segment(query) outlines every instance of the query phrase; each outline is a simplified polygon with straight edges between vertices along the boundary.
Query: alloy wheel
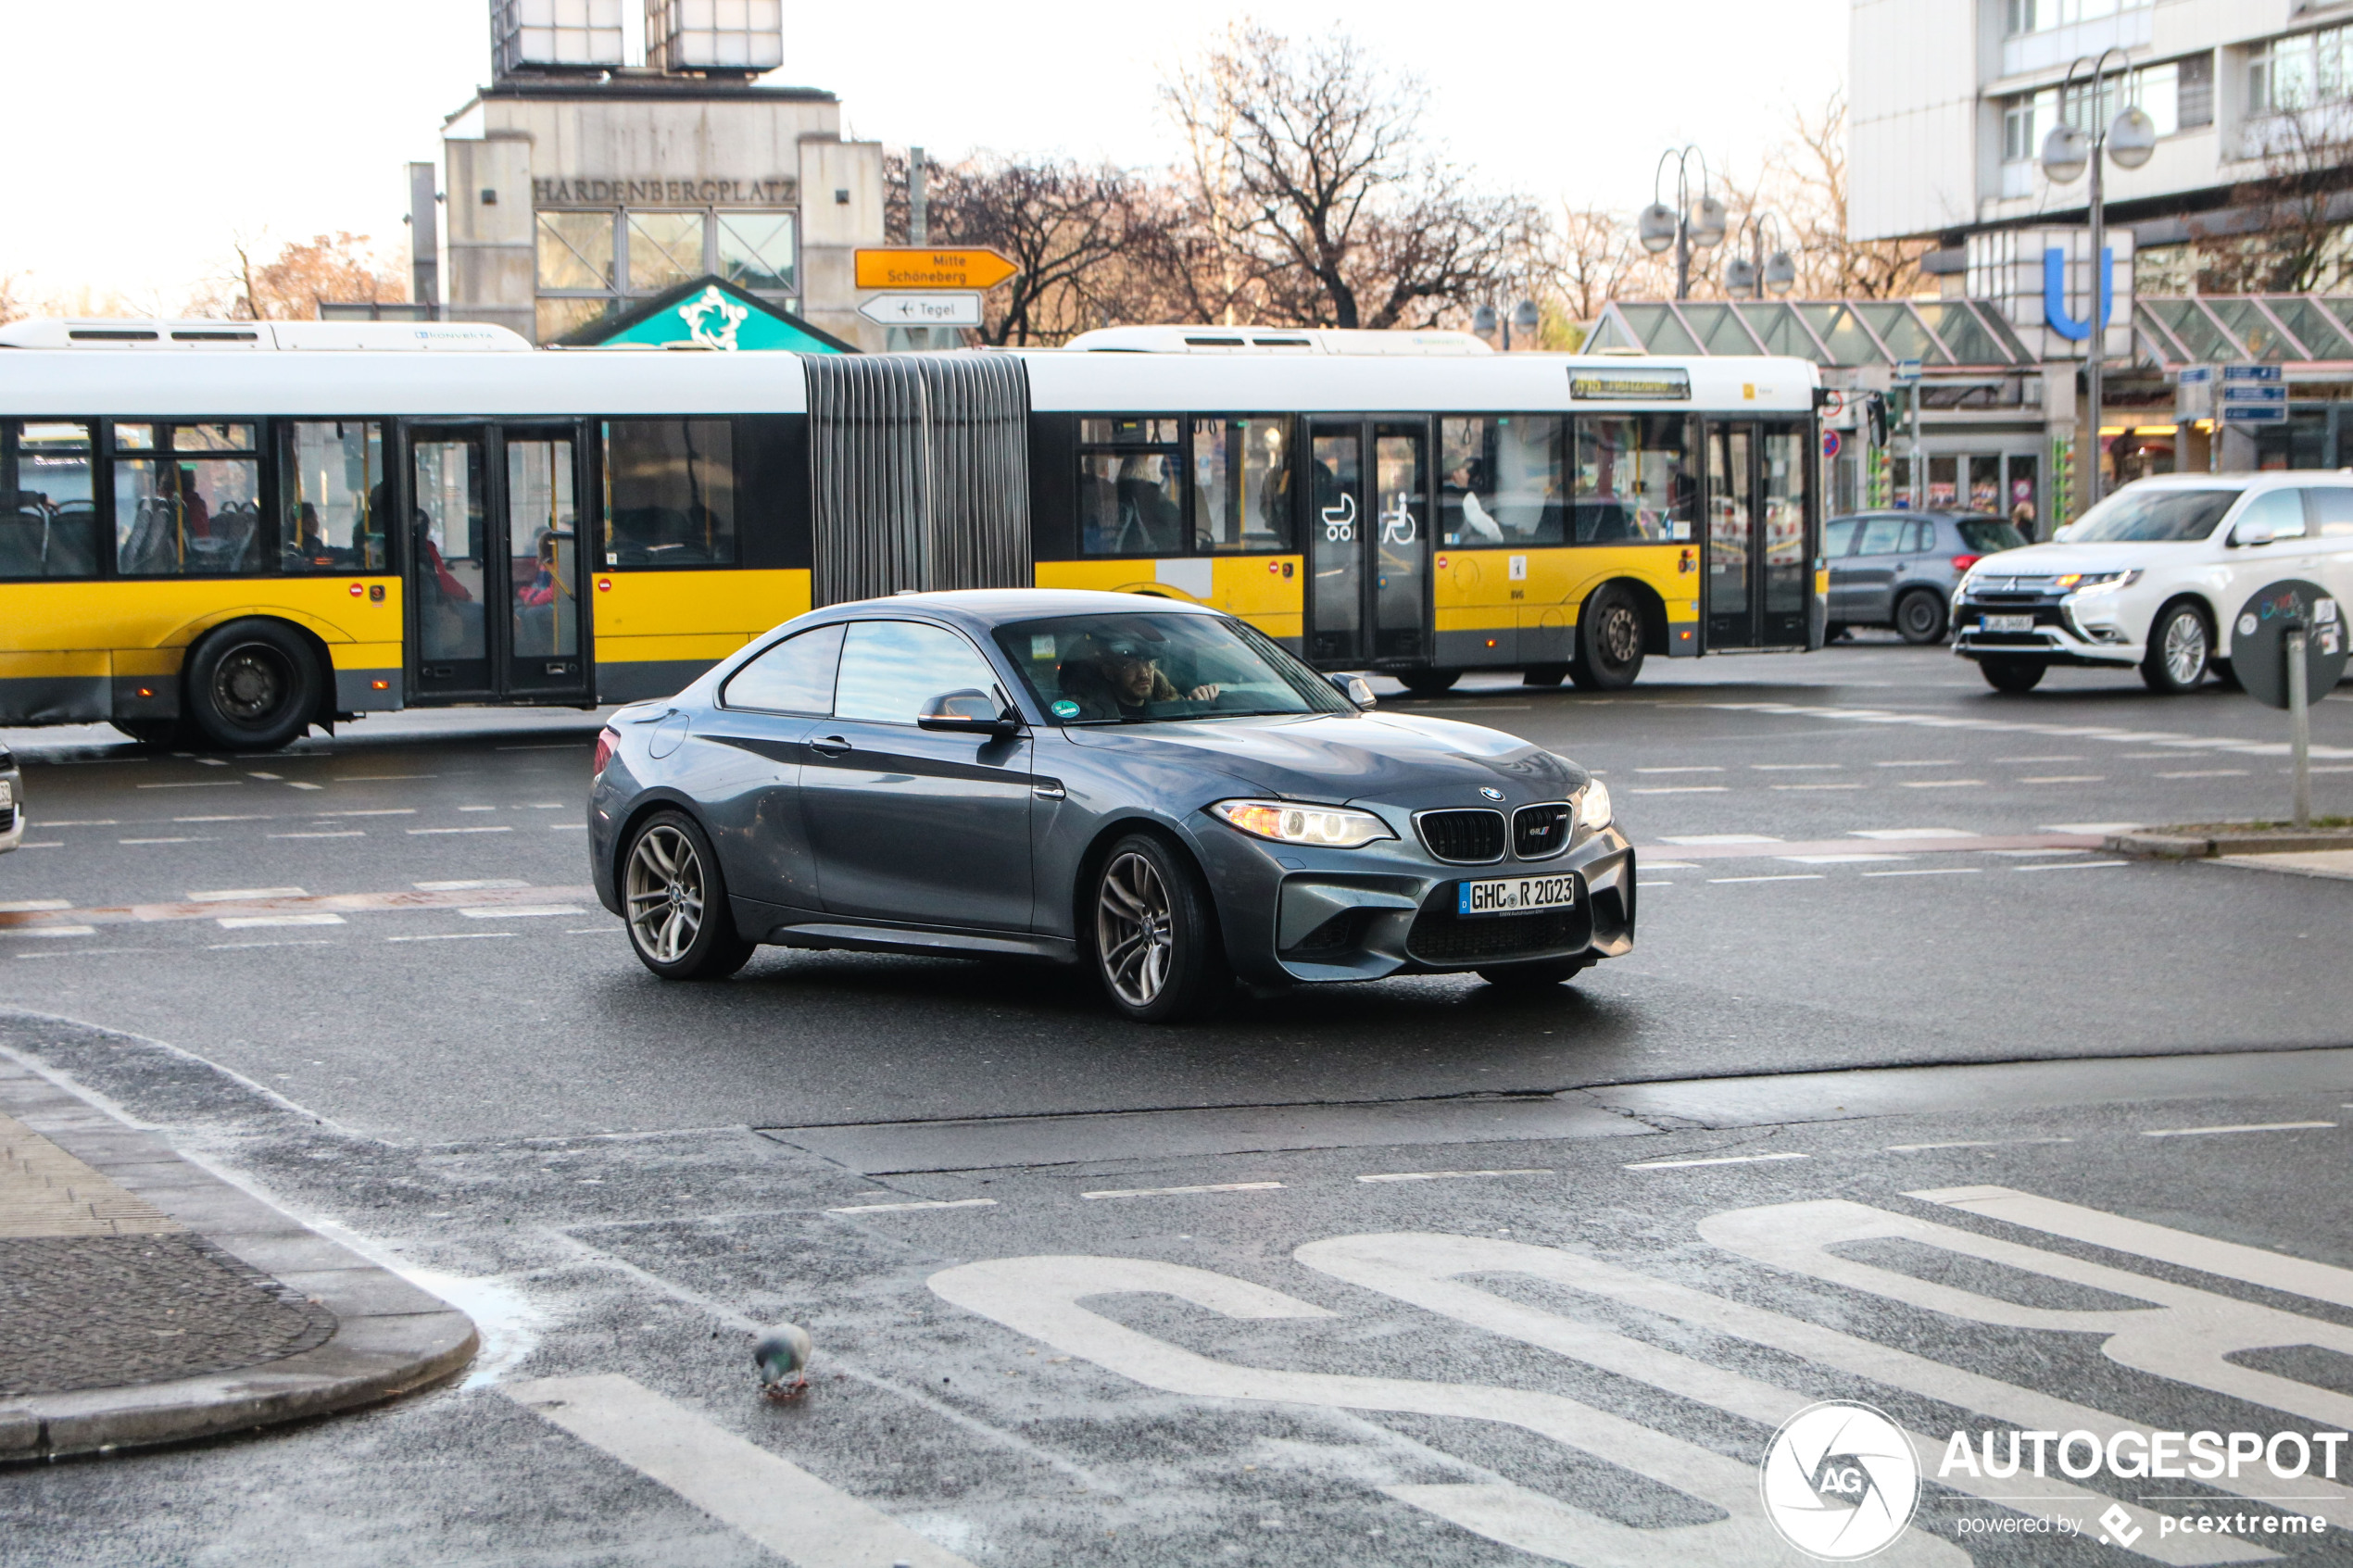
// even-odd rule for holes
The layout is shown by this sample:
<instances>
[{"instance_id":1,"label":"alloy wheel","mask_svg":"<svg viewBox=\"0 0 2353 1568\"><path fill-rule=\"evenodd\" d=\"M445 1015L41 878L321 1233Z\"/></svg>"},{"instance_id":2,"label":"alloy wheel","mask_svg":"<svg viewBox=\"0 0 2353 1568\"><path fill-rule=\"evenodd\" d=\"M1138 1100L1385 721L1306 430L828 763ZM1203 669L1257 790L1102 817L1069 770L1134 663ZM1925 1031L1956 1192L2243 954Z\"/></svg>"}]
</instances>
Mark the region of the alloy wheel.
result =
<instances>
[{"instance_id":1,"label":"alloy wheel","mask_svg":"<svg viewBox=\"0 0 2353 1568\"><path fill-rule=\"evenodd\" d=\"M632 933L641 949L660 963L675 964L685 957L701 929L707 884L700 858L689 839L676 827L659 823L641 834L631 850L626 875L626 911Z\"/></svg>"},{"instance_id":2,"label":"alloy wheel","mask_svg":"<svg viewBox=\"0 0 2353 1568\"><path fill-rule=\"evenodd\" d=\"M2195 611L2183 610L2173 616L2167 624L2162 646L2162 655L2167 672L2178 686L2188 687L2197 681L2207 663L2207 637L2203 621Z\"/></svg>"},{"instance_id":3,"label":"alloy wheel","mask_svg":"<svg viewBox=\"0 0 2353 1568\"><path fill-rule=\"evenodd\" d=\"M1171 899L1159 870L1144 855L1131 850L1120 854L1106 869L1101 884L1096 926L1097 947L1105 979L1119 998L1131 1007L1146 1008L1157 999L1167 981L1174 957Z\"/></svg>"},{"instance_id":4,"label":"alloy wheel","mask_svg":"<svg viewBox=\"0 0 2353 1568\"><path fill-rule=\"evenodd\" d=\"M220 660L213 672L212 694L218 711L240 723L254 724L267 721L283 706L292 684L288 672L274 649L251 645L233 649Z\"/></svg>"}]
</instances>

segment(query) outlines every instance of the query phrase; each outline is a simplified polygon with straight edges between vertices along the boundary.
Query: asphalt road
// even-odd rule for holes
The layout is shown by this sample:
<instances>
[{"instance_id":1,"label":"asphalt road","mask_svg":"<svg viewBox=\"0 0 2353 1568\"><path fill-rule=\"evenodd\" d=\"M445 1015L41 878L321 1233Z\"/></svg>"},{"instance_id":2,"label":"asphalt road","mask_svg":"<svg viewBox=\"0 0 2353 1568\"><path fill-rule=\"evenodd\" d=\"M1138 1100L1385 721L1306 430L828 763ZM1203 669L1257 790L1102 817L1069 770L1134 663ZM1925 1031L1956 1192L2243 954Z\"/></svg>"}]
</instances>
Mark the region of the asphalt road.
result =
<instances>
[{"instance_id":1,"label":"asphalt road","mask_svg":"<svg viewBox=\"0 0 2353 1568\"><path fill-rule=\"evenodd\" d=\"M1865 1399L1933 1446L1964 1426L2339 1431L2353 1424L2353 1239L2344 1225L2353 1060L2340 956L2347 884L2057 848L1919 850L1925 831L2012 842L2091 827L2283 814L2284 719L2230 692L2157 700L2133 682L2057 672L2031 697L1997 697L1942 651L1880 646L1659 669L1616 699L1487 684L1415 707L1513 729L1604 771L1647 868L1638 950L1534 1002L1440 979L1245 997L1212 1024L1159 1033L1117 1026L1076 977L1009 967L772 951L724 986L655 983L586 891L580 818L592 716L404 715L269 758L142 757L89 732L9 734L26 763L30 847L0 860L0 903L147 909L67 936L0 935L0 1041L445 1292L484 1324L491 1349L463 1387L259 1439L0 1476L0 1562L757 1562L822 1523L874 1563L1800 1562L1761 1531L1755 1463L1775 1424L1809 1399ZM2221 1562L2252 1542L2178 1538L2158 1517L2307 1512L2353 1524L2351 1454L2334 1486L2084 1480L2025 1504L1932 1485L1894 1562L2121 1562L2095 1518L2121 1499L2139 1558ZM785 1314L817 1333L817 1386L791 1406L753 1399L746 1330ZM2200 1356L2100 1353L2120 1308L2145 1299L2216 1325ZM2353 703L2334 696L2315 712L2320 809L2353 812ZM2272 1535L2259 1550L2348 1562L2340 1537Z\"/></svg>"}]
</instances>

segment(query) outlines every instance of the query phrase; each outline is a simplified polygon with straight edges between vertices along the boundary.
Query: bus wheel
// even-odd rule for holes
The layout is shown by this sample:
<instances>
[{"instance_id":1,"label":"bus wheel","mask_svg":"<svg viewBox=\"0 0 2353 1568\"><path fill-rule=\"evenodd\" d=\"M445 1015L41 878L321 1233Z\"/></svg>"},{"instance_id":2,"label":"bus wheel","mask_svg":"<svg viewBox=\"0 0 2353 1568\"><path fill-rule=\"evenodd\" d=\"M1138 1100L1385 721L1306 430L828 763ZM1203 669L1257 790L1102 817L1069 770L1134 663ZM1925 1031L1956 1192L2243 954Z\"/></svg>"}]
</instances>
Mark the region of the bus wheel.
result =
<instances>
[{"instance_id":1,"label":"bus wheel","mask_svg":"<svg viewBox=\"0 0 2353 1568\"><path fill-rule=\"evenodd\" d=\"M282 748L304 734L320 703L321 677L312 651L296 633L280 621L253 618L231 622L205 638L190 659L185 678L187 716L206 743L220 749L257 751Z\"/></svg>"},{"instance_id":2,"label":"bus wheel","mask_svg":"<svg viewBox=\"0 0 2353 1568\"><path fill-rule=\"evenodd\" d=\"M1396 678L1415 696L1433 696L1443 693L1454 685L1461 674L1461 671L1447 669L1422 669L1396 672Z\"/></svg>"},{"instance_id":3,"label":"bus wheel","mask_svg":"<svg viewBox=\"0 0 2353 1568\"><path fill-rule=\"evenodd\" d=\"M1578 688L1589 690L1618 690L1633 685L1644 660L1642 611L1629 592L1618 584L1604 584L1590 596L1580 612L1568 674Z\"/></svg>"}]
</instances>

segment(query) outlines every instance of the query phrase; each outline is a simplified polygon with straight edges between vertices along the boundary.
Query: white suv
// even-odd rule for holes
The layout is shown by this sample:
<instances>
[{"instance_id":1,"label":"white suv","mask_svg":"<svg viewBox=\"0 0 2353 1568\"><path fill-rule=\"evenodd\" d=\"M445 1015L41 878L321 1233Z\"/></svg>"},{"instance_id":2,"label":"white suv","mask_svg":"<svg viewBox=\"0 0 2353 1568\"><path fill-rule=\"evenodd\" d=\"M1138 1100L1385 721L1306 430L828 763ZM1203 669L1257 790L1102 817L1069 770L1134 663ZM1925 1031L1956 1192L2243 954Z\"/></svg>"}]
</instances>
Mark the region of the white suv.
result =
<instances>
[{"instance_id":1,"label":"white suv","mask_svg":"<svg viewBox=\"0 0 2353 1568\"><path fill-rule=\"evenodd\" d=\"M2167 694L2191 691L2210 670L2228 678L2233 618L2259 587L2285 578L2313 582L2341 603L2353 603L2353 471L2285 470L2256 474L2178 475L2145 479L2123 486L2048 543L1990 556L1971 569L1954 596L1955 652L1977 662L1988 684L2004 692L2029 691L2053 663L2139 670L2149 688Z\"/></svg>"}]
</instances>

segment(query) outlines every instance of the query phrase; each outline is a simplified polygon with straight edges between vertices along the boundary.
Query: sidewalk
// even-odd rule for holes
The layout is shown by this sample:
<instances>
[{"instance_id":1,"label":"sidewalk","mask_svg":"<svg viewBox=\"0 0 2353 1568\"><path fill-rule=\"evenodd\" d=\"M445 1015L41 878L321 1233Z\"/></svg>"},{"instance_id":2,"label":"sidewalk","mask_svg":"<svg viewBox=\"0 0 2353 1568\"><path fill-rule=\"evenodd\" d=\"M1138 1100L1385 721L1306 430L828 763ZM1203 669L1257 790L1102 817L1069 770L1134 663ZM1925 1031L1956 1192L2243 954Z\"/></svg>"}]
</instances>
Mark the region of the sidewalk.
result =
<instances>
[{"instance_id":1,"label":"sidewalk","mask_svg":"<svg viewBox=\"0 0 2353 1568\"><path fill-rule=\"evenodd\" d=\"M463 1368L478 1346L473 1325L462 1313L174 1153L162 1138L129 1125L0 1054L0 1461L42 1459L206 1436L339 1411L428 1386Z\"/></svg>"}]
</instances>

